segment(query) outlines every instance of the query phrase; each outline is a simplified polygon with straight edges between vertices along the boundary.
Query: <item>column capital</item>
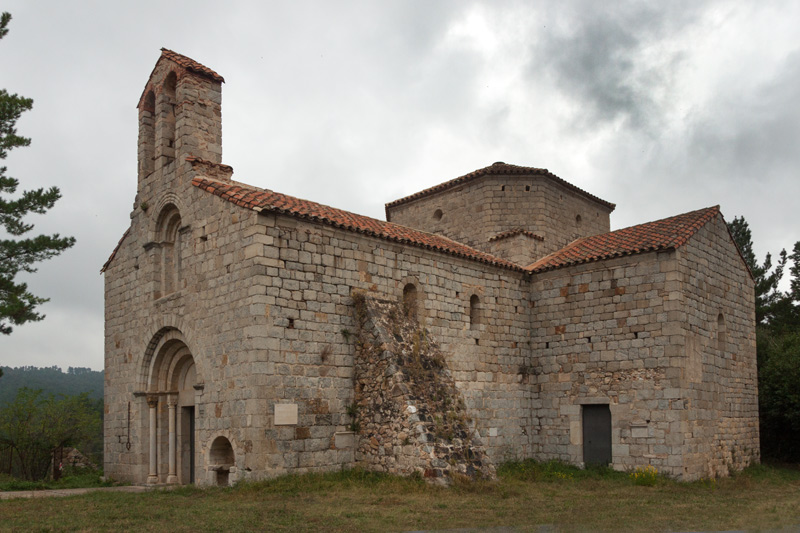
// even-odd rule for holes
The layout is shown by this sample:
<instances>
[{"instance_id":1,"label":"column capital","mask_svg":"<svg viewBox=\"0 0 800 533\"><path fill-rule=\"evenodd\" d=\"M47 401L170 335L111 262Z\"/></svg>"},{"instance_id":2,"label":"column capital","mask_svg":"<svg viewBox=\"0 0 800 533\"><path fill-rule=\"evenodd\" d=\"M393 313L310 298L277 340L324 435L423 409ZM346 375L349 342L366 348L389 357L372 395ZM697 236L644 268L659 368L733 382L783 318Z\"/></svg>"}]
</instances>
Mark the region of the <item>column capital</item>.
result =
<instances>
[{"instance_id":1,"label":"column capital","mask_svg":"<svg viewBox=\"0 0 800 533\"><path fill-rule=\"evenodd\" d=\"M158 405L159 397L155 395L148 395L146 398L147 403L150 408L156 408Z\"/></svg>"},{"instance_id":2,"label":"column capital","mask_svg":"<svg viewBox=\"0 0 800 533\"><path fill-rule=\"evenodd\" d=\"M167 396L167 403L168 407L173 408L177 407L178 401L178 396L175 394L170 394L168 395Z\"/></svg>"}]
</instances>

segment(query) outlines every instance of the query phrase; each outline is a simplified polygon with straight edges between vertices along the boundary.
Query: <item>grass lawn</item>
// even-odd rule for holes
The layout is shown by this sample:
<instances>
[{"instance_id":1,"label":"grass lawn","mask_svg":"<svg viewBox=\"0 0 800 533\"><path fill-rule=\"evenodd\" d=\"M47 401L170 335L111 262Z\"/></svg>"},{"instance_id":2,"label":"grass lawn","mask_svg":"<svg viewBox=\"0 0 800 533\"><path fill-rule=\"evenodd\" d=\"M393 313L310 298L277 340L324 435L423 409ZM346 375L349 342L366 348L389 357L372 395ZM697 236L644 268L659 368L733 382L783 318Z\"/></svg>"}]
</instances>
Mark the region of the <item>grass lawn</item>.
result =
<instances>
[{"instance_id":1,"label":"grass lawn","mask_svg":"<svg viewBox=\"0 0 800 533\"><path fill-rule=\"evenodd\" d=\"M731 478L681 484L660 477L643 479L607 470L582 471L562 464L523 462L503 466L497 482L456 483L452 488L433 487L419 480L355 471L316 475L291 476L229 488L198 489L189 487L138 494L98 492L76 497L0 501L0 531L251 531L255 530L300 531L393 531L430 529L510 527L534 531L538 525L556 525L559 531L683 531L800 528L800 469L755 466Z\"/></svg>"},{"instance_id":2,"label":"grass lawn","mask_svg":"<svg viewBox=\"0 0 800 533\"><path fill-rule=\"evenodd\" d=\"M0 474L0 491L20 491L43 490L64 489L94 487L112 486L113 483L101 480L102 472L89 469L66 467L61 478L57 481L50 480L30 481L26 481L9 476L4 474Z\"/></svg>"}]
</instances>

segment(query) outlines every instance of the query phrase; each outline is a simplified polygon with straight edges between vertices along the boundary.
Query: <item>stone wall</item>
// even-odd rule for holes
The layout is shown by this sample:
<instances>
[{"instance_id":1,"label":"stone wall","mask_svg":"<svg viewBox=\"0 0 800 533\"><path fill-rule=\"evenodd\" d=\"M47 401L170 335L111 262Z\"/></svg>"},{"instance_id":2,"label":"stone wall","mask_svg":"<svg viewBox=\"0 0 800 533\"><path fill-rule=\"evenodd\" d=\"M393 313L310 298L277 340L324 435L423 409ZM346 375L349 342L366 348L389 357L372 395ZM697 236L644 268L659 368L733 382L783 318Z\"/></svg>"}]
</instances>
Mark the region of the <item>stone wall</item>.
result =
<instances>
[{"instance_id":1,"label":"stone wall","mask_svg":"<svg viewBox=\"0 0 800 533\"><path fill-rule=\"evenodd\" d=\"M612 418L612 466L620 470L651 464L669 475L681 476L681 456L686 417L680 386L682 358L681 346L675 342L683 333L674 310L681 298L680 282L676 278L678 266L673 251L643 254L565 268L536 275L532 286L533 312L531 334L533 349L528 380L536 393L535 407L540 425L534 429L536 446L534 456L544 459L558 459L579 464L583 463L582 405L609 404Z\"/></svg>"},{"instance_id":2,"label":"stone wall","mask_svg":"<svg viewBox=\"0 0 800 533\"><path fill-rule=\"evenodd\" d=\"M723 476L759 460L758 396L754 317L754 284L728 233L724 220L719 216L699 230L685 247L681 249L679 274L683 283L686 335L683 395L688 405L688 424L683 452L685 473L688 478Z\"/></svg>"},{"instance_id":3,"label":"stone wall","mask_svg":"<svg viewBox=\"0 0 800 533\"><path fill-rule=\"evenodd\" d=\"M747 464L758 446L752 319L752 284L731 256L734 250L716 221L677 252L652 252L536 274L530 282L525 274L279 215L260 215L193 188L177 201L183 223L178 290L155 298L163 257L153 250L156 209L134 211L131 229L106 274L107 298L106 359L106 469L115 478L141 482L147 477L149 427L147 397L153 386L148 380L159 354L182 342L193 357L197 377L191 400L197 421L197 481L212 483L210 444L221 435L231 443L235 462L231 480L353 465L367 453L349 433L352 420L347 411L357 397L352 289L362 289L381 298L398 301L409 284L417 287L420 321L438 343L443 359L491 463L528 457L582 462L582 406L606 402L612 411L613 467L623 469L652 464L661 471L688 480ZM168 470L167 420L170 399L164 395L157 401L159 473ZM720 306L725 320L725 355L710 350L720 336L708 329L710 307ZM295 418L279 419L282 409L295 409ZM131 404L131 430L127 429L127 404Z\"/></svg>"},{"instance_id":4,"label":"stone wall","mask_svg":"<svg viewBox=\"0 0 800 533\"><path fill-rule=\"evenodd\" d=\"M356 344L354 418L353 428L357 433L357 461L368 468L403 475L418 473L425 478L446 483L456 476L494 478L494 467L488 460L472 419L468 416L464 402L436 340L420 323L414 309L397 301L379 300L362 292L357 292L353 294L358 331Z\"/></svg>"},{"instance_id":5,"label":"stone wall","mask_svg":"<svg viewBox=\"0 0 800 533\"><path fill-rule=\"evenodd\" d=\"M582 417L588 405L607 404L611 412L612 465L620 470L648 465L685 480L724 473L759 459L753 285L719 216L677 250L637 254L533 275L280 214L265 214L238 206L190 185L196 174L229 181L233 169L219 164L221 156L220 83L161 58L140 101L140 182L129 229L105 269L105 473L129 482L222 484L292 472L322 471L364 463L390 471L420 471L439 478L453 472L491 476L491 464L529 457L583 463ZM610 207L544 176L490 175L388 209L392 221L449 237L525 265L577 238L608 231ZM372 327L358 320L353 292L366 292ZM402 300L419 325L390 321L394 302ZM197 444L191 471L191 441Z\"/></svg>"},{"instance_id":6,"label":"stone wall","mask_svg":"<svg viewBox=\"0 0 800 533\"><path fill-rule=\"evenodd\" d=\"M347 336L355 332L350 294L355 287L396 300L407 284L415 284L420 294L420 317L437 339L470 416L474 421L492 461L528 456L531 393L520 381L518 370L527 358L527 285L524 274L417 248L397 244L283 216L260 216L195 188L176 201L183 223L180 290L154 299L160 257L150 245L156 210L136 210L130 231L106 273L106 450L107 472L115 478L142 482L147 474L149 430L146 377L167 342L185 343L195 362L198 385L194 400L198 447L196 480L206 480L210 442L222 435L233 445L237 478L273 475L293 471L323 470L353 463L355 451L343 436L350 422L346 409L353 401L354 343ZM168 397L158 401L159 471L163 475L168 469L167 423ZM296 424L275 424L276 405L297 406ZM131 401L131 450L125 448L127 405ZM470 297L479 299L475 324L470 324ZM158 337L166 328L171 334Z\"/></svg>"},{"instance_id":7,"label":"stone wall","mask_svg":"<svg viewBox=\"0 0 800 533\"><path fill-rule=\"evenodd\" d=\"M180 193L188 189L190 180L185 180L186 173L181 171L188 155L215 163L221 163L222 153L221 86L220 82L192 72L163 57L156 65L144 90L139 105L138 182L136 205L147 204L153 206L159 193L167 186ZM181 182L170 183L173 179Z\"/></svg>"},{"instance_id":8,"label":"stone wall","mask_svg":"<svg viewBox=\"0 0 800 533\"><path fill-rule=\"evenodd\" d=\"M609 231L610 208L564 187L545 176L508 176L486 175L471 180L461 185L408 202L386 208L389 221L445 236L473 247L525 265L556 251L577 238ZM490 240L500 233L516 229L523 229L541 238L530 242L527 251L533 256L521 258L513 254L521 252L519 248L507 247Z\"/></svg>"}]
</instances>

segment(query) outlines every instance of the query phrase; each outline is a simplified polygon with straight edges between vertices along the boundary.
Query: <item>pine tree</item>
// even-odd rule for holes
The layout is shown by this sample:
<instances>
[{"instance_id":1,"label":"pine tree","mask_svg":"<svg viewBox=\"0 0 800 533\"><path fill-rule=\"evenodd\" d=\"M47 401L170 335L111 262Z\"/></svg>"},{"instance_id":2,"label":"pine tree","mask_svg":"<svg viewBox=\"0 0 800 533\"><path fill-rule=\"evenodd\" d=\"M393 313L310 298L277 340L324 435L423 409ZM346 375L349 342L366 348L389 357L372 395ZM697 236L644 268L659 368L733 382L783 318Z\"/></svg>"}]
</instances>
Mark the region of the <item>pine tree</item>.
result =
<instances>
[{"instance_id":1,"label":"pine tree","mask_svg":"<svg viewBox=\"0 0 800 533\"><path fill-rule=\"evenodd\" d=\"M800 241L794 245L793 253L788 257L785 250L781 252L779 261L773 271L770 253L766 257L764 263L759 265L754 253L749 226L743 217L736 217L728 226L730 231L755 279L757 357L758 363L759 412L762 456L791 461L800 460L800 397L797 393L800 388L800 298ZM793 262L789 270L791 276L790 289L785 293L777 289L789 258Z\"/></svg>"},{"instance_id":2,"label":"pine tree","mask_svg":"<svg viewBox=\"0 0 800 533\"><path fill-rule=\"evenodd\" d=\"M785 297L778 288L780 282L782 278L787 259L786 250L781 251L778 262L773 270L771 253L767 253L763 264L759 265L754 252L751 233L747 221L742 217L735 217L733 221L728 224L728 228L755 280L756 320L757 324L765 324L771 320L782 305Z\"/></svg>"},{"instance_id":3,"label":"pine tree","mask_svg":"<svg viewBox=\"0 0 800 533\"><path fill-rule=\"evenodd\" d=\"M793 248L793 253L789 256L793 263L793 265L790 269L791 278L789 295L796 305L800 305L800 241L797 241Z\"/></svg>"},{"instance_id":4,"label":"pine tree","mask_svg":"<svg viewBox=\"0 0 800 533\"><path fill-rule=\"evenodd\" d=\"M0 225L6 238L0 239L0 334L11 334L12 325L20 325L26 322L41 320L44 316L36 312L36 307L48 300L30 293L25 283L14 281L20 272L31 273L36 271L34 264L57 255L74 244L74 237L62 237L57 234L21 238L33 229L33 225L22 220L29 213L45 214L62 195L57 187L27 191L15 196L19 181L6 175L7 167L3 166L0 170ZM4 160L11 149L30 145L30 139L17 135L15 126L22 113L31 109L33 103L31 99L8 93L6 89L0 89L0 159ZM7 25L11 19L10 13L3 13L0 17L0 40L8 33Z\"/></svg>"}]
</instances>

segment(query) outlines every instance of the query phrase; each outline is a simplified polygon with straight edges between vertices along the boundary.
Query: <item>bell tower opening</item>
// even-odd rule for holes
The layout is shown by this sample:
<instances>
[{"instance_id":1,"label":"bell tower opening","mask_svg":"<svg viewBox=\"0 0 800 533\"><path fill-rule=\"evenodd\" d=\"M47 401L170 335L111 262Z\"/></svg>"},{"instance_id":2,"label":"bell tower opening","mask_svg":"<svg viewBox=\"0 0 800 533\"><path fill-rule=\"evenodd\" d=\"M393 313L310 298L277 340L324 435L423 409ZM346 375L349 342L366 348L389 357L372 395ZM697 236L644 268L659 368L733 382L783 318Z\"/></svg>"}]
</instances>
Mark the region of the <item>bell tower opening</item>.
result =
<instances>
[{"instance_id":1,"label":"bell tower opening","mask_svg":"<svg viewBox=\"0 0 800 533\"><path fill-rule=\"evenodd\" d=\"M153 172L154 168L155 147L156 141L155 116L155 95L153 91L149 90L140 106L139 115L139 151L138 155L139 163L139 173L140 177L144 177Z\"/></svg>"},{"instance_id":2,"label":"bell tower opening","mask_svg":"<svg viewBox=\"0 0 800 533\"><path fill-rule=\"evenodd\" d=\"M163 85L158 104L158 127L160 131L159 155L162 159L162 165L166 165L174 160L176 156L175 145L175 109L177 102L177 76L173 70L166 77Z\"/></svg>"},{"instance_id":3,"label":"bell tower opening","mask_svg":"<svg viewBox=\"0 0 800 533\"><path fill-rule=\"evenodd\" d=\"M149 206L159 202L156 198L164 188L174 188L185 184L182 180L186 171L184 161L188 158L221 165L222 146L221 103L223 77L209 68L181 54L162 48L161 55L150 76L138 103L139 118L138 157L139 183L138 189L140 205L145 212Z\"/></svg>"}]
</instances>

